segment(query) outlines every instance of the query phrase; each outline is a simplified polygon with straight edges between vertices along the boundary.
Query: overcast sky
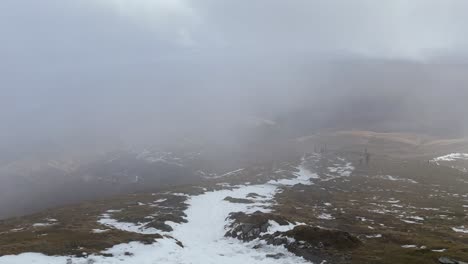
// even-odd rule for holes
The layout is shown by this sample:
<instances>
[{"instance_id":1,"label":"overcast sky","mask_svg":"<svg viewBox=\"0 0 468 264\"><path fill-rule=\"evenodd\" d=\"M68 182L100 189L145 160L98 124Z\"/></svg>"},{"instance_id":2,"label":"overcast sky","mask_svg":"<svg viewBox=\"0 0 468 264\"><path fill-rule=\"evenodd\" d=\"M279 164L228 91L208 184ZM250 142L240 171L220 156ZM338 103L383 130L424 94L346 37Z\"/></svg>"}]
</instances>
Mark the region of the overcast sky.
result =
<instances>
[{"instance_id":1,"label":"overcast sky","mask_svg":"<svg viewBox=\"0 0 468 264\"><path fill-rule=\"evenodd\" d=\"M468 51L468 0L390 0L386 1L364 0L302 0L79 0L1 0L0 5L0 65L1 77L0 118L4 127L0 143L40 141L86 135L107 134L114 129L115 134L127 133L130 127L156 125L147 131L163 130L159 126L172 127L168 131L180 130L180 124L186 123L185 129L203 126L214 126L254 112L273 112L264 109L284 109L304 100L304 90L332 95L328 86L323 90L317 85L331 82L323 77L329 75L330 61L370 59L375 60L401 60L427 63L440 58L464 57Z\"/></svg>"}]
</instances>

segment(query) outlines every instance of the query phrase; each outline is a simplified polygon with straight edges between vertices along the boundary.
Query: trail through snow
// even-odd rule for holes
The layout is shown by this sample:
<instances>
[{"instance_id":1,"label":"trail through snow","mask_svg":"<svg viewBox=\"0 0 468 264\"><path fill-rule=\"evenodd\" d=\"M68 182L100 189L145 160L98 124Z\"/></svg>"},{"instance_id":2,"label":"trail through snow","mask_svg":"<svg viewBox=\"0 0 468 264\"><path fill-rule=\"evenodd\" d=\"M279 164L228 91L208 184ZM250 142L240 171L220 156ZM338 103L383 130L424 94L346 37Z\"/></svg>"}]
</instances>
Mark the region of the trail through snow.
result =
<instances>
[{"instance_id":1,"label":"trail through snow","mask_svg":"<svg viewBox=\"0 0 468 264\"><path fill-rule=\"evenodd\" d=\"M236 189L207 192L201 195L193 196L188 199L189 208L185 211L188 222L180 224L172 224L174 231L169 234L179 241L183 243L184 247L178 246L172 238L160 239L150 245L146 245L136 242L117 245L104 252L113 254L114 257L90 256L86 259L59 256L53 257L35 253L25 253L20 255L0 257L0 264L21 264L25 263L48 264L87 264L91 263L98 264L115 264L119 263L136 264L157 264L161 263L174 264L217 264L222 263L226 264L251 263L270 264L309 263L302 258L298 257L287 251L284 247L267 245L261 241L243 242L237 239L224 237L229 213L241 211L248 213L258 211L268 212L274 196L281 186L291 186L299 183L306 184L311 184L311 179L318 176L300 166L300 171L295 179L271 181L266 184L256 185L240 186ZM257 199L254 204L231 203L223 200L227 195L236 198L245 198L250 193L255 193L267 198ZM279 252L285 255L278 259L265 257L269 254L278 254ZM256 249L252 246L263 243L263 247Z\"/></svg>"}]
</instances>

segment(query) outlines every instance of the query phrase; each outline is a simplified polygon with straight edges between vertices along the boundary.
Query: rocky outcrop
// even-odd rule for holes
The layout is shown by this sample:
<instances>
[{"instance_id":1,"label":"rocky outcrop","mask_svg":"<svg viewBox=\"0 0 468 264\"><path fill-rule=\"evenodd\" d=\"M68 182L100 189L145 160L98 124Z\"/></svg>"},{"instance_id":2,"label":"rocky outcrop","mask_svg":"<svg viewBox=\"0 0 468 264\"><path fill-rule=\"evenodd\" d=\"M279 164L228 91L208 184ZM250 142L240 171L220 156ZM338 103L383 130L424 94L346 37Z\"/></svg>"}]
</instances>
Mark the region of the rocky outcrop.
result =
<instances>
[{"instance_id":1,"label":"rocky outcrop","mask_svg":"<svg viewBox=\"0 0 468 264\"><path fill-rule=\"evenodd\" d=\"M300 244L306 245L317 248L328 248L340 250L346 250L355 248L361 245L362 243L359 239L346 232L335 230L322 229L321 228L302 225L296 227L292 230L288 231L283 234L286 236L291 237Z\"/></svg>"},{"instance_id":2,"label":"rocky outcrop","mask_svg":"<svg viewBox=\"0 0 468 264\"><path fill-rule=\"evenodd\" d=\"M144 228L153 228L166 232L174 231L172 227L166 223L168 221L176 223L185 223L188 221L184 218L185 214L184 213L180 213L174 212L174 214L163 214L155 216L153 216L152 221L146 224Z\"/></svg>"},{"instance_id":3,"label":"rocky outcrop","mask_svg":"<svg viewBox=\"0 0 468 264\"><path fill-rule=\"evenodd\" d=\"M224 235L226 236L236 238L245 241L250 241L260 237L262 233L267 232L270 225L269 221L272 220L276 222L280 225L288 225L289 223L286 219L280 216L272 214L264 213L258 211L252 214L246 214L242 212L232 213L230 214L229 219L234 221L230 226L230 230Z\"/></svg>"},{"instance_id":4,"label":"rocky outcrop","mask_svg":"<svg viewBox=\"0 0 468 264\"><path fill-rule=\"evenodd\" d=\"M247 204L254 203L254 201L249 199L241 198L234 198L230 196L228 196L224 198L224 200L232 203L243 203Z\"/></svg>"},{"instance_id":5,"label":"rocky outcrop","mask_svg":"<svg viewBox=\"0 0 468 264\"><path fill-rule=\"evenodd\" d=\"M242 212L232 213L229 217L232 222L229 227L229 231L224 235L246 241L251 241L257 239L263 240L268 244L286 247L289 251L310 261L320 263L325 260L331 263L350 263L352 250L360 246L362 243L359 239L349 233L337 230L331 230L303 225L299 225L288 231L282 232L268 232L272 220L281 226L290 225L291 221L277 214L264 213L258 211L252 214L246 214ZM266 256L272 258L281 258L283 255L277 254ZM253 248L260 248L265 244L259 243Z\"/></svg>"}]
</instances>

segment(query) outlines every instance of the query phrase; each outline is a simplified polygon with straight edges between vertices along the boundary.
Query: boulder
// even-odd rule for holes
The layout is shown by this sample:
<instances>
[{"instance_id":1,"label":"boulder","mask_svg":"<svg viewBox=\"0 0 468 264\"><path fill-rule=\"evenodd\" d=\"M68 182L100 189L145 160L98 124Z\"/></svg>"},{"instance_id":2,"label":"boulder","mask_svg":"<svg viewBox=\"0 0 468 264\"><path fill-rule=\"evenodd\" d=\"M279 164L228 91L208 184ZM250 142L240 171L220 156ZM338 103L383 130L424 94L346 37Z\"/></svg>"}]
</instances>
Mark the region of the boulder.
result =
<instances>
[{"instance_id":1,"label":"boulder","mask_svg":"<svg viewBox=\"0 0 468 264\"><path fill-rule=\"evenodd\" d=\"M285 218L274 214L264 213L258 211L252 214L246 214L242 212L232 213L230 214L229 219L233 220L233 222L230 226L230 230L224 235L226 236L240 239L244 241L250 241L260 237L261 233L267 232L270 225L269 221L272 220L276 222L281 225L288 225L289 223Z\"/></svg>"},{"instance_id":2,"label":"boulder","mask_svg":"<svg viewBox=\"0 0 468 264\"><path fill-rule=\"evenodd\" d=\"M283 253L278 253L276 254L267 254L266 257L269 258L279 259L285 256L284 255Z\"/></svg>"}]
</instances>

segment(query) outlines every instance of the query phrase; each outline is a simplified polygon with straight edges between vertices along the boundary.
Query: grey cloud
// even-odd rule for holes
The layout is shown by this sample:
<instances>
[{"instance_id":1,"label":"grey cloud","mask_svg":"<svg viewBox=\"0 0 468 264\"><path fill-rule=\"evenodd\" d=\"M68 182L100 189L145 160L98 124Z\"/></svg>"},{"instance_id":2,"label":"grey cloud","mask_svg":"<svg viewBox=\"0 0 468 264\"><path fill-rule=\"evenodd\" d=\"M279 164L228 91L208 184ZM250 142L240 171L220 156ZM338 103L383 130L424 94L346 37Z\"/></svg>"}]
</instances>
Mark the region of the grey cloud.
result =
<instances>
[{"instance_id":1,"label":"grey cloud","mask_svg":"<svg viewBox=\"0 0 468 264\"><path fill-rule=\"evenodd\" d=\"M371 98L390 98L388 114L398 112L398 116L409 116L394 110L410 108L411 102L420 102L429 110L434 98L425 99L418 95L429 85L439 94L448 84L456 88L440 104L459 100L466 79L457 72L464 72L463 58L466 53L465 14L468 9L466 1L363 1L296 1L140 0L55 1L5 0L0 3L0 68L2 75L0 117L4 126L0 142L2 146L29 148L35 144L51 146L58 142L77 142L85 136L91 142L129 138L164 137L194 133L211 138L229 131L237 135L235 127L250 115L271 118L313 109L324 119L333 117L327 124L334 122L335 117L358 104L347 99L363 93ZM452 71L453 58L457 58L456 81L447 73ZM453 116L456 120L465 109L458 106ZM398 72L403 66L408 72Z\"/></svg>"}]
</instances>

